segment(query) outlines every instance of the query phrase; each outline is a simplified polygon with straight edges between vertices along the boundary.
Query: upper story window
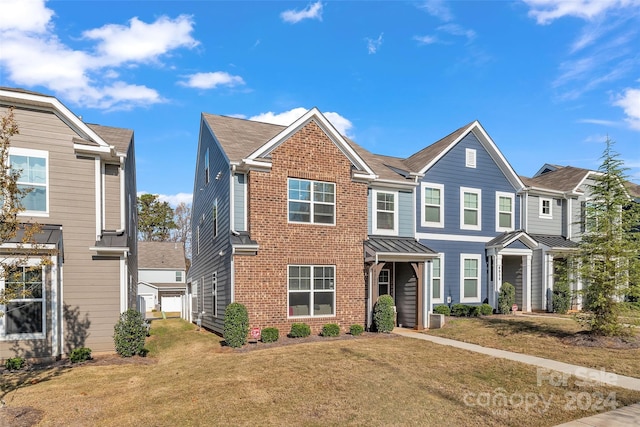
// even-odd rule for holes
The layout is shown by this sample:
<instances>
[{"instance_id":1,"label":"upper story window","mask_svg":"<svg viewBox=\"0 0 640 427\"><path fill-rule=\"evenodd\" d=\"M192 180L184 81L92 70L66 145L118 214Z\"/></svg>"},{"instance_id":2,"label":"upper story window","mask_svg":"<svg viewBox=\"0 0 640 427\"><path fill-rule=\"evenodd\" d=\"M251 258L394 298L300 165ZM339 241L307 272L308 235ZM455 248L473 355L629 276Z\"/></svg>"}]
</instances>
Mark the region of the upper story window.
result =
<instances>
[{"instance_id":1,"label":"upper story window","mask_svg":"<svg viewBox=\"0 0 640 427\"><path fill-rule=\"evenodd\" d=\"M44 313L45 290L43 284L43 272L41 267L35 266L19 266L5 270L4 281L0 283L0 291L13 296L5 306L4 315L4 331L1 330L2 322L0 322L0 334L30 336L34 334L44 334L45 330Z\"/></svg>"},{"instance_id":2,"label":"upper story window","mask_svg":"<svg viewBox=\"0 0 640 427\"><path fill-rule=\"evenodd\" d=\"M21 200L24 210L21 214L32 215L46 215L48 211L48 152L40 150L35 150L9 147L9 161L12 168L21 171L20 176L17 182L19 188L28 192Z\"/></svg>"},{"instance_id":3,"label":"upper story window","mask_svg":"<svg viewBox=\"0 0 640 427\"><path fill-rule=\"evenodd\" d=\"M176 271L175 274L175 281L178 282L182 282L183 280L183 272L181 271Z\"/></svg>"},{"instance_id":4,"label":"upper story window","mask_svg":"<svg viewBox=\"0 0 640 427\"><path fill-rule=\"evenodd\" d=\"M539 217L542 218L552 218L552 199L548 198L540 198L539 201Z\"/></svg>"},{"instance_id":5,"label":"upper story window","mask_svg":"<svg viewBox=\"0 0 640 427\"><path fill-rule=\"evenodd\" d=\"M335 266L294 265L288 266L288 308L289 316L331 316L335 315Z\"/></svg>"},{"instance_id":6,"label":"upper story window","mask_svg":"<svg viewBox=\"0 0 640 427\"><path fill-rule=\"evenodd\" d=\"M208 184L210 181L210 174L209 155L209 149L207 148L205 153L204 162L204 174L205 184Z\"/></svg>"},{"instance_id":7,"label":"upper story window","mask_svg":"<svg viewBox=\"0 0 640 427\"><path fill-rule=\"evenodd\" d=\"M211 295L212 303L213 317L217 317L218 313L217 306L218 297L217 292L217 283L218 285L217 271L212 273L212 293Z\"/></svg>"},{"instance_id":8,"label":"upper story window","mask_svg":"<svg viewBox=\"0 0 640 427\"><path fill-rule=\"evenodd\" d=\"M476 168L476 150L474 149L468 148L466 149L465 150L465 166L469 168Z\"/></svg>"},{"instance_id":9,"label":"upper story window","mask_svg":"<svg viewBox=\"0 0 640 427\"><path fill-rule=\"evenodd\" d=\"M424 183L422 184L423 204L423 212L421 225L427 227L435 227L444 228L444 187L442 184Z\"/></svg>"},{"instance_id":10,"label":"upper story window","mask_svg":"<svg viewBox=\"0 0 640 427\"><path fill-rule=\"evenodd\" d=\"M214 238L217 236L218 232L218 201L217 197L214 201L212 211L212 217L213 223L212 225L213 229L212 233Z\"/></svg>"},{"instance_id":11,"label":"upper story window","mask_svg":"<svg viewBox=\"0 0 640 427\"><path fill-rule=\"evenodd\" d=\"M481 190L472 188L460 187L460 205L461 209L460 216L461 219L460 224L460 229L475 230L481 230Z\"/></svg>"},{"instance_id":12,"label":"upper story window","mask_svg":"<svg viewBox=\"0 0 640 427\"><path fill-rule=\"evenodd\" d=\"M288 183L288 216L289 222L310 223L316 224L335 225L335 183L306 180L302 179L289 178Z\"/></svg>"},{"instance_id":13,"label":"upper story window","mask_svg":"<svg viewBox=\"0 0 640 427\"><path fill-rule=\"evenodd\" d=\"M514 221L515 217L514 212L515 205L514 202L515 198L513 194L507 193L496 192L496 231L502 232L505 231L512 231L515 227Z\"/></svg>"},{"instance_id":14,"label":"upper story window","mask_svg":"<svg viewBox=\"0 0 640 427\"><path fill-rule=\"evenodd\" d=\"M374 208L372 229L374 234L393 235L398 234L398 194L399 193L373 190L373 198Z\"/></svg>"}]
</instances>

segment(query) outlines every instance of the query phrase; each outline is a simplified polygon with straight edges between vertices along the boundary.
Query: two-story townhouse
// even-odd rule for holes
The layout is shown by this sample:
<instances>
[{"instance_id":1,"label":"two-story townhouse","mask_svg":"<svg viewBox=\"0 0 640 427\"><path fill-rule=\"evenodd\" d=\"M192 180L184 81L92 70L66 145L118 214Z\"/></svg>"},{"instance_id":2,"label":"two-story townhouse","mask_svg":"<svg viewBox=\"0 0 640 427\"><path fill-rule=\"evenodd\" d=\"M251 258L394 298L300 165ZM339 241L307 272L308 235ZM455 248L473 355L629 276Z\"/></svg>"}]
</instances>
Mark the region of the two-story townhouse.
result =
<instances>
[{"instance_id":1,"label":"two-story townhouse","mask_svg":"<svg viewBox=\"0 0 640 427\"><path fill-rule=\"evenodd\" d=\"M188 318L189 309L186 304L186 264L184 244L180 242L139 241L138 246L138 309L143 313L158 310L166 312L179 312L183 318Z\"/></svg>"},{"instance_id":2,"label":"two-story townhouse","mask_svg":"<svg viewBox=\"0 0 640 427\"><path fill-rule=\"evenodd\" d=\"M27 264L19 267L25 271L22 275L10 275L0 282L0 289L10 286L31 288L28 297L13 300L5 307L0 307L4 314L0 319L0 359L17 356L36 358L57 358L80 346L90 347L94 352L113 351L113 327L122 311L135 306L137 267L136 231L137 227L134 139L132 130L89 124L74 114L55 97L33 92L9 88L0 88L0 115L13 106L20 133L11 137L9 159L12 167L21 170L19 185L32 190L22 201L25 209L19 216L21 223L38 223L43 230L36 238L38 253ZM12 258L18 237L11 242L4 242L0 247L0 259ZM45 255L49 262L40 266L40 255Z\"/></svg>"},{"instance_id":3,"label":"two-story townhouse","mask_svg":"<svg viewBox=\"0 0 640 427\"><path fill-rule=\"evenodd\" d=\"M516 232L520 227L520 200L518 192L524 187L523 183L479 122L475 121L462 127L406 159L403 163L419 177L419 185L416 190L416 239L438 253L438 258L433 261L430 301L432 305L461 303L470 304L479 304L486 301L496 308L497 296L503 281L509 281L522 290L528 288L534 243L529 239L499 239Z\"/></svg>"}]
</instances>

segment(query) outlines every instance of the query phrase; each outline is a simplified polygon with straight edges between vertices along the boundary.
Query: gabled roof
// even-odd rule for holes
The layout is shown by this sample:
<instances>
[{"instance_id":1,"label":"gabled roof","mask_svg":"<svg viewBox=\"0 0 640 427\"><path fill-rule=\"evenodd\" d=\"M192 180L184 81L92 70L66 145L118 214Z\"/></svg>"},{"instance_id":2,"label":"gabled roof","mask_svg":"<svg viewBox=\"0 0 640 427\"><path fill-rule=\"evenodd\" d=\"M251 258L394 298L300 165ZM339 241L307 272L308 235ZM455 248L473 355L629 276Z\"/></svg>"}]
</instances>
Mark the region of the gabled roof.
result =
<instances>
[{"instance_id":1,"label":"gabled roof","mask_svg":"<svg viewBox=\"0 0 640 427\"><path fill-rule=\"evenodd\" d=\"M520 178L516 173L490 137L477 120L460 128L431 145L421 150L408 158L404 162L410 170L423 174L428 170L440 159L444 156L464 138L470 133L473 133L503 173L506 178L516 190L521 189L524 185Z\"/></svg>"},{"instance_id":2,"label":"gabled roof","mask_svg":"<svg viewBox=\"0 0 640 427\"><path fill-rule=\"evenodd\" d=\"M485 247L490 248L506 248L514 242L518 240L531 249L537 247L537 243L529 234L522 230L516 230L509 232L505 232L497 236L488 242L486 243Z\"/></svg>"},{"instance_id":3,"label":"gabled roof","mask_svg":"<svg viewBox=\"0 0 640 427\"><path fill-rule=\"evenodd\" d=\"M395 157L373 154L350 139L345 137L345 139L349 144L371 168L378 178L383 180L398 181L406 181L413 184L413 178L403 159Z\"/></svg>"},{"instance_id":4,"label":"gabled roof","mask_svg":"<svg viewBox=\"0 0 640 427\"><path fill-rule=\"evenodd\" d=\"M186 270L184 246L183 242L167 242L145 241L140 241L138 244L138 269L161 269Z\"/></svg>"},{"instance_id":5,"label":"gabled roof","mask_svg":"<svg viewBox=\"0 0 640 427\"><path fill-rule=\"evenodd\" d=\"M545 172L532 178L524 178L525 185L530 188L566 192L581 192L580 187L589 174L597 172L586 169L579 168L571 166L564 166L552 171Z\"/></svg>"},{"instance_id":6,"label":"gabled roof","mask_svg":"<svg viewBox=\"0 0 640 427\"><path fill-rule=\"evenodd\" d=\"M134 131L129 129L105 126L94 124L86 124L92 129L105 141L109 144L114 146L120 153L127 153L130 144L133 140Z\"/></svg>"}]
</instances>

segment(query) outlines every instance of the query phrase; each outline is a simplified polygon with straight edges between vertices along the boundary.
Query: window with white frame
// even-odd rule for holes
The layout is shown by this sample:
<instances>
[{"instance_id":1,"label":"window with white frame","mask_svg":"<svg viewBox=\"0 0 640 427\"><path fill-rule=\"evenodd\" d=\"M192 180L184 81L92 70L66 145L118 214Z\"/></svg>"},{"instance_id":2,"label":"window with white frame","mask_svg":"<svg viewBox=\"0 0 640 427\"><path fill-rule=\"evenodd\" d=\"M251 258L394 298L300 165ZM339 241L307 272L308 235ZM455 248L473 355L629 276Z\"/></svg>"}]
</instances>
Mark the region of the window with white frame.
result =
<instances>
[{"instance_id":1,"label":"window with white frame","mask_svg":"<svg viewBox=\"0 0 640 427\"><path fill-rule=\"evenodd\" d=\"M288 216L289 222L309 223L331 225L335 225L335 184L333 183L292 178L288 178Z\"/></svg>"},{"instance_id":2,"label":"window with white frame","mask_svg":"<svg viewBox=\"0 0 640 427\"><path fill-rule=\"evenodd\" d=\"M481 191L482 190L464 187L460 187L460 228L470 230L481 230Z\"/></svg>"},{"instance_id":3,"label":"window with white frame","mask_svg":"<svg viewBox=\"0 0 640 427\"><path fill-rule=\"evenodd\" d=\"M19 189L26 192L21 201L24 208L23 215L42 215L48 213L48 152L40 150L28 149L9 147L9 162L12 169L20 171L20 176L17 182Z\"/></svg>"},{"instance_id":4,"label":"window with white frame","mask_svg":"<svg viewBox=\"0 0 640 427\"><path fill-rule=\"evenodd\" d=\"M425 227L435 227L444 228L444 185L431 183L422 183L423 207L423 211L421 225Z\"/></svg>"},{"instance_id":5,"label":"window with white frame","mask_svg":"<svg viewBox=\"0 0 640 427\"><path fill-rule=\"evenodd\" d=\"M378 295L391 295L390 271L389 269L388 269L384 269L380 271L378 279L378 291L379 291Z\"/></svg>"},{"instance_id":6,"label":"window with white frame","mask_svg":"<svg viewBox=\"0 0 640 427\"><path fill-rule=\"evenodd\" d=\"M465 151L465 166L469 168L476 168L476 149L466 148Z\"/></svg>"},{"instance_id":7,"label":"window with white frame","mask_svg":"<svg viewBox=\"0 0 640 427\"><path fill-rule=\"evenodd\" d=\"M480 302L480 289L481 281L480 276L481 268L480 266L481 256L476 254L461 254L460 259L461 295L461 302Z\"/></svg>"},{"instance_id":8,"label":"window with white frame","mask_svg":"<svg viewBox=\"0 0 640 427\"><path fill-rule=\"evenodd\" d=\"M439 254L438 258L434 258L432 261L432 298L434 303L443 303L444 285L443 277L444 265L444 254Z\"/></svg>"},{"instance_id":9,"label":"window with white frame","mask_svg":"<svg viewBox=\"0 0 640 427\"><path fill-rule=\"evenodd\" d=\"M496 231L501 232L514 230L515 226L514 223L515 217L514 213L515 203L514 204L515 196L509 193L496 192Z\"/></svg>"},{"instance_id":10,"label":"window with white frame","mask_svg":"<svg viewBox=\"0 0 640 427\"><path fill-rule=\"evenodd\" d=\"M544 218L552 218L552 199L548 198L540 198L539 201L539 217Z\"/></svg>"},{"instance_id":11,"label":"window with white frame","mask_svg":"<svg viewBox=\"0 0 640 427\"><path fill-rule=\"evenodd\" d=\"M204 162L204 176L205 184L208 184L210 181L210 175L209 154L209 148L207 148L205 153Z\"/></svg>"},{"instance_id":12,"label":"window with white frame","mask_svg":"<svg viewBox=\"0 0 640 427\"><path fill-rule=\"evenodd\" d=\"M217 318L217 272L213 272L212 275L212 291L211 295L212 299L212 306L213 316Z\"/></svg>"},{"instance_id":13,"label":"window with white frame","mask_svg":"<svg viewBox=\"0 0 640 427\"><path fill-rule=\"evenodd\" d=\"M43 270L41 266L19 266L6 268L4 275L4 280L0 282L0 290L11 297L4 307L4 315L0 320L0 333L6 336L27 337L45 334L45 290L43 280Z\"/></svg>"},{"instance_id":14,"label":"window with white frame","mask_svg":"<svg viewBox=\"0 0 640 427\"><path fill-rule=\"evenodd\" d=\"M335 315L335 266L290 265L288 268L288 312L290 317L303 317L331 316Z\"/></svg>"},{"instance_id":15,"label":"window with white frame","mask_svg":"<svg viewBox=\"0 0 640 427\"><path fill-rule=\"evenodd\" d=\"M178 282L182 282L183 278L183 272L181 271L176 271L175 274L175 281Z\"/></svg>"},{"instance_id":16,"label":"window with white frame","mask_svg":"<svg viewBox=\"0 0 640 427\"><path fill-rule=\"evenodd\" d=\"M372 226L374 234L391 235L397 234L398 230L398 193L374 190L373 195L374 210L373 217L373 222Z\"/></svg>"}]
</instances>

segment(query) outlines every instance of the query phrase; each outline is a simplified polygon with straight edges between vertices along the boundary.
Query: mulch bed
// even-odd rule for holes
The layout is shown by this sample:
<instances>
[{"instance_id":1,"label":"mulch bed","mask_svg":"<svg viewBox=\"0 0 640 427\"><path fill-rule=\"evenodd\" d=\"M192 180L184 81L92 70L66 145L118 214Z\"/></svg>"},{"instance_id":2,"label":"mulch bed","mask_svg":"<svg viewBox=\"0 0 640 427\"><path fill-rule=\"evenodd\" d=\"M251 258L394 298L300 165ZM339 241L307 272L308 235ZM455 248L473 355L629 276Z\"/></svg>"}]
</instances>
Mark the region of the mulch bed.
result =
<instances>
[{"instance_id":1,"label":"mulch bed","mask_svg":"<svg viewBox=\"0 0 640 427\"><path fill-rule=\"evenodd\" d=\"M568 345L588 347L608 348L613 349L636 349L640 348L640 339L636 336L602 336L589 334L588 332L583 331L562 339L563 343Z\"/></svg>"}]
</instances>

